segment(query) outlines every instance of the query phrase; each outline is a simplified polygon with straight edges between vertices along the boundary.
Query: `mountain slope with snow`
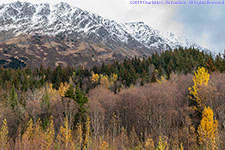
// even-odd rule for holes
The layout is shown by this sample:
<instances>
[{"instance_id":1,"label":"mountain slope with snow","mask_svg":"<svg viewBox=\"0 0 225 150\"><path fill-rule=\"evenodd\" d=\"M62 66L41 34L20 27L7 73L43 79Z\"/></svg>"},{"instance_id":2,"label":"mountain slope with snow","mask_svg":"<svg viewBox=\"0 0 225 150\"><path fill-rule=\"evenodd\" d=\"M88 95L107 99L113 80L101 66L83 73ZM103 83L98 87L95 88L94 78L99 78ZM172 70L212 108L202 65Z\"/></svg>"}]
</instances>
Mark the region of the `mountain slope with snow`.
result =
<instances>
[{"instance_id":1,"label":"mountain slope with snow","mask_svg":"<svg viewBox=\"0 0 225 150\"><path fill-rule=\"evenodd\" d=\"M125 58L135 57L133 56L142 57L150 56L152 53L182 47L194 47L202 50L204 49L196 44L192 44L186 39L182 39L171 33L162 33L159 31L153 29L142 22L136 22L120 24L112 20L107 19L100 16L78 8L69 5L69 4L62 2L55 5L46 4L35 4L16 1L18 2L0 5L0 42L3 43L8 41L16 37L27 35L31 36L38 35L43 36L55 37L62 40L76 40L84 42L88 45L92 45L93 44L100 45L106 49L110 49L113 53L119 54ZM69 47L72 45L76 43L71 43ZM46 43L50 41L42 41Z\"/></svg>"}]
</instances>

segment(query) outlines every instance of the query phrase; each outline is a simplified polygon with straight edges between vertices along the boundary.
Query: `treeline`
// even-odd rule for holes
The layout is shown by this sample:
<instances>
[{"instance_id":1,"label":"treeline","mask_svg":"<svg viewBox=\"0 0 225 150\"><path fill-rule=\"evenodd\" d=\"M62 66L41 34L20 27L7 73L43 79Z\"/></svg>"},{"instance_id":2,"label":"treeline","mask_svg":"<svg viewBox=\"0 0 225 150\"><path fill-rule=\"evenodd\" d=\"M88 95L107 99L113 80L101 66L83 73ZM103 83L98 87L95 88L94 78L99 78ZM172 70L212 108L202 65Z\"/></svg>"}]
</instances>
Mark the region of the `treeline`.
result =
<instances>
[{"instance_id":1,"label":"treeline","mask_svg":"<svg viewBox=\"0 0 225 150\"><path fill-rule=\"evenodd\" d=\"M70 67L63 68L59 66L53 69L51 68L46 68L41 65L40 68L32 69L28 68L15 70L11 69L0 69L0 83L2 88L9 88L13 86L17 89L24 91L31 89L39 88L45 86L46 82L52 83L54 88L58 89L61 83L72 81L79 84L82 90L86 93L88 93L88 91L96 86L92 84L91 80L93 74L99 74L106 75L109 77L114 74L118 76L116 84L111 88L114 92L118 92L122 87L129 87L132 85L143 85L146 83L155 82L162 77L169 80L172 73L179 74L186 74L191 73L199 67L203 67L207 68L211 72L215 71L224 72L225 70L225 58L219 54L214 58L210 55L199 51L195 49L176 49L172 51L166 51L159 54L156 53L147 59L143 59L136 58L128 60L124 60L123 62L115 62L112 64L104 64L104 63L100 66L96 66L90 69L88 69L81 67L77 69Z\"/></svg>"}]
</instances>

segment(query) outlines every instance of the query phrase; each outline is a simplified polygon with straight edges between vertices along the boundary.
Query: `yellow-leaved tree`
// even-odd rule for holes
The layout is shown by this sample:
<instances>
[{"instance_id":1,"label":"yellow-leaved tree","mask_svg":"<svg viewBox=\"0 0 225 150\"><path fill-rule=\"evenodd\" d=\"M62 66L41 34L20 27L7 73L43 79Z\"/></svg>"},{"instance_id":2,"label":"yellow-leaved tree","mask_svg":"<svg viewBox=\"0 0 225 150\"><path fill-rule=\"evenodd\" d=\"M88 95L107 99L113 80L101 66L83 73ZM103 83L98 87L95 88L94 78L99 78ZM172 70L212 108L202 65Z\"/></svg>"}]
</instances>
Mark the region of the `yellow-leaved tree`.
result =
<instances>
[{"instance_id":1,"label":"yellow-leaved tree","mask_svg":"<svg viewBox=\"0 0 225 150\"><path fill-rule=\"evenodd\" d=\"M45 141L44 139L44 146L45 144L44 148L47 150L48 150L52 149L54 142L55 134L55 130L54 125L53 118L51 115L50 123L47 128L45 134L44 132L45 138L44 137Z\"/></svg>"},{"instance_id":2,"label":"yellow-leaved tree","mask_svg":"<svg viewBox=\"0 0 225 150\"><path fill-rule=\"evenodd\" d=\"M100 78L98 74L96 73L97 74L93 73L92 74L91 80L93 84L94 82L96 85L99 81L99 77Z\"/></svg>"},{"instance_id":3,"label":"yellow-leaved tree","mask_svg":"<svg viewBox=\"0 0 225 150\"><path fill-rule=\"evenodd\" d=\"M22 136L22 145L23 149L29 149L33 148L31 147L33 144L34 130L33 121L31 118L27 124L27 127L23 135Z\"/></svg>"},{"instance_id":4,"label":"yellow-leaved tree","mask_svg":"<svg viewBox=\"0 0 225 150\"><path fill-rule=\"evenodd\" d=\"M80 149L78 150L82 149L83 137L82 125L80 122L77 126L77 137L76 135L77 139L77 146L76 144L77 149Z\"/></svg>"},{"instance_id":5,"label":"yellow-leaved tree","mask_svg":"<svg viewBox=\"0 0 225 150\"><path fill-rule=\"evenodd\" d=\"M8 127L6 119L4 119L2 123L3 123L1 128L0 131L0 149L5 150L9 149L8 140Z\"/></svg>"},{"instance_id":6,"label":"yellow-leaved tree","mask_svg":"<svg viewBox=\"0 0 225 150\"><path fill-rule=\"evenodd\" d=\"M113 86L117 80L118 79L118 75L114 73L110 75L110 77L107 75L99 74L101 75L93 73L92 72L92 76L91 79L92 83L98 85L96 84L100 83L100 86L105 88L109 88Z\"/></svg>"},{"instance_id":7,"label":"yellow-leaved tree","mask_svg":"<svg viewBox=\"0 0 225 150\"><path fill-rule=\"evenodd\" d=\"M85 124L86 131L85 132L85 137L84 141L83 145L84 143L83 148L84 150L88 150L89 149L92 142L90 134L91 130L90 132L91 128L90 130L90 122L91 124L89 116L87 116L87 120Z\"/></svg>"},{"instance_id":8,"label":"yellow-leaved tree","mask_svg":"<svg viewBox=\"0 0 225 150\"><path fill-rule=\"evenodd\" d=\"M75 145L73 141L72 135L72 131L69 126L69 123L68 118L67 116L64 120L64 126L62 126L61 125L60 130L57 137L58 143L60 147L61 148L67 150L72 149L76 146Z\"/></svg>"},{"instance_id":9,"label":"yellow-leaved tree","mask_svg":"<svg viewBox=\"0 0 225 150\"><path fill-rule=\"evenodd\" d=\"M114 73L112 74L111 75L110 80L111 84L113 84L117 81L118 77L118 75Z\"/></svg>"},{"instance_id":10,"label":"yellow-leaved tree","mask_svg":"<svg viewBox=\"0 0 225 150\"><path fill-rule=\"evenodd\" d=\"M44 149L44 133L42 129L42 123L40 119L40 117L36 122L33 129L33 133L32 144L32 148L35 149Z\"/></svg>"},{"instance_id":11,"label":"yellow-leaved tree","mask_svg":"<svg viewBox=\"0 0 225 150\"><path fill-rule=\"evenodd\" d=\"M145 150L154 150L155 148L154 142L152 138L147 138L145 142Z\"/></svg>"},{"instance_id":12,"label":"yellow-leaved tree","mask_svg":"<svg viewBox=\"0 0 225 150\"><path fill-rule=\"evenodd\" d=\"M168 142L168 137L161 135L159 137L158 145L156 149L157 150L169 150L169 146L167 140Z\"/></svg>"},{"instance_id":13,"label":"yellow-leaved tree","mask_svg":"<svg viewBox=\"0 0 225 150\"><path fill-rule=\"evenodd\" d=\"M193 79L194 85L190 88L188 89L190 93L189 98L195 102L194 109L195 110L199 112L201 112L204 107L205 107L203 102L202 102L203 100L201 96L199 94L199 90L204 86L208 86L208 82L209 82L210 75L207 70L203 67L199 67L197 71L197 72L194 73Z\"/></svg>"},{"instance_id":14,"label":"yellow-leaved tree","mask_svg":"<svg viewBox=\"0 0 225 150\"><path fill-rule=\"evenodd\" d=\"M53 84L51 83L46 83L47 93L49 97L50 101L55 101L59 96L59 94L58 90L57 90L53 88Z\"/></svg>"},{"instance_id":15,"label":"yellow-leaved tree","mask_svg":"<svg viewBox=\"0 0 225 150\"><path fill-rule=\"evenodd\" d=\"M101 73L100 78L100 85L105 88L109 88L110 86L110 81L108 76L106 75L102 75Z\"/></svg>"},{"instance_id":16,"label":"yellow-leaved tree","mask_svg":"<svg viewBox=\"0 0 225 150\"><path fill-rule=\"evenodd\" d=\"M203 149L212 150L217 150L218 148L216 143L218 136L218 121L213 119L213 110L209 107L205 107L202 114L202 119L198 128L199 140L200 145L201 145L206 148Z\"/></svg>"},{"instance_id":17,"label":"yellow-leaved tree","mask_svg":"<svg viewBox=\"0 0 225 150\"><path fill-rule=\"evenodd\" d=\"M59 95L63 97L65 94L65 93L69 87L70 85L69 84L65 82L66 83L61 82L60 85L60 86L58 90Z\"/></svg>"},{"instance_id":18,"label":"yellow-leaved tree","mask_svg":"<svg viewBox=\"0 0 225 150\"><path fill-rule=\"evenodd\" d=\"M48 83L46 84L48 91L49 95L51 95L51 96L56 94L57 92L57 90L53 88L53 84L52 83Z\"/></svg>"}]
</instances>

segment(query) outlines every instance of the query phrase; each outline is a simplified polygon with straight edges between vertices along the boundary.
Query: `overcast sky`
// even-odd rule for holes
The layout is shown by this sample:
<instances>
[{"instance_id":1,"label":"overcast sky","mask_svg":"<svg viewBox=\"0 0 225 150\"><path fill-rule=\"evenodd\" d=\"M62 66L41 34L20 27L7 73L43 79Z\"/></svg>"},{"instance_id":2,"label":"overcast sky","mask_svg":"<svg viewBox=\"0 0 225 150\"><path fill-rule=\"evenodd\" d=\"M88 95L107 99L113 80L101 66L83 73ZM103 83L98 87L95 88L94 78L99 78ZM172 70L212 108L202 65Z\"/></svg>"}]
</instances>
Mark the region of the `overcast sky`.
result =
<instances>
[{"instance_id":1,"label":"overcast sky","mask_svg":"<svg viewBox=\"0 0 225 150\"><path fill-rule=\"evenodd\" d=\"M66 2L73 6L98 14L109 19L114 20L120 23L135 21L143 21L148 25L154 28L164 32L172 32L176 35L181 35L198 44L204 47L212 49L222 53L225 48L225 5L204 5L200 6L196 5L137 5L131 5L129 0L20 0L35 3L53 3ZM0 0L0 4L5 3L13 2L16 0ZM223 1L221 0L213 0L216 1Z\"/></svg>"}]
</instances>

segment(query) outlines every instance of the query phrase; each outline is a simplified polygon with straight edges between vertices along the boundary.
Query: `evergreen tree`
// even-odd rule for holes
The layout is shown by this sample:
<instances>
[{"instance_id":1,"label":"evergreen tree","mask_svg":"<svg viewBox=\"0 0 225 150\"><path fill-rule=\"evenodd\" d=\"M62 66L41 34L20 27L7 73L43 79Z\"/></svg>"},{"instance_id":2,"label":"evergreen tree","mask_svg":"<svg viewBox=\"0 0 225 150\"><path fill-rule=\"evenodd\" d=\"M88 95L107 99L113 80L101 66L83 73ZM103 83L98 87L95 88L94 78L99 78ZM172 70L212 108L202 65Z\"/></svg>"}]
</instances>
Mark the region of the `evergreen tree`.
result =
<instances>
[{"instance_id":1,"label":"evergreen tree","mask_svg":"<svg viewBox=\"0 0 225 150\"><path fill-rule=\"evenodd\" d=\"M82 110L82 112L85 112L84 107L84 103L85 105L88 101L88 99L85 95L81 90L79 87L79 85L76 85L75 94L76 97L75 100L79 106Z\"/></svg>"},{"instance_id":2,"label":"evergreen tree","mask_svg":"<svg viewBox=\"0 0 225 150\"><path fill-rule=\"evenodd\" d=\"M86 109L84 106L88 101L88 99L82 91L80 90L79 85L76 85L75 90L74 89L72 85L70 85L70 86L67 91L66 90L65 97L67 97L73 99L76 104L78 104L78 113L76 114L74 120L75 118L75 121L74 125L75 125L80 121L84 122L85 121L85 117Z\"/></svg>"},{"instance_id":3,"label":"evergreen tree","mask_svg":"<svg viewBox=\"0 0 225 150\"><path fill-rule=\"evenodd\" d=\"M70 85L66 92L65 93L65 97L73 99L75 102L76 100L76 95L72 84L70 84Z\"/></svg>"},{"instance_id":4,"label":"evergreen tree","mask_svg":"<svg viewBox=\"0 0 225 150\"><path fill-rule=\"evenodd\" d=\"M9 102L12 109L14 110L15 108L18 104L18 98L15 87L13 86L15 85L13 85L10 91L9 98Z\"/></svg>"},{"instance_id":5,"label":"evergreen tree","mask_svg":"<svg viewBox=\"0 0 225 150\"><path fill-rule=\"evenodd\" d=\"M50 105L50 98L48 92L47 88L46 90L45 88L45 92L42 98L41 105L42 108L46 108L49 109Z\"/></svg>"}]
</instances>

